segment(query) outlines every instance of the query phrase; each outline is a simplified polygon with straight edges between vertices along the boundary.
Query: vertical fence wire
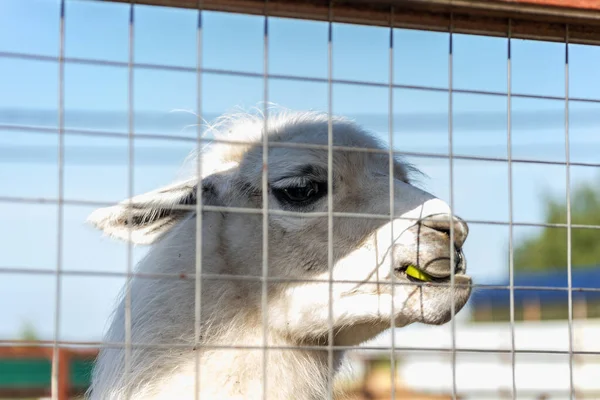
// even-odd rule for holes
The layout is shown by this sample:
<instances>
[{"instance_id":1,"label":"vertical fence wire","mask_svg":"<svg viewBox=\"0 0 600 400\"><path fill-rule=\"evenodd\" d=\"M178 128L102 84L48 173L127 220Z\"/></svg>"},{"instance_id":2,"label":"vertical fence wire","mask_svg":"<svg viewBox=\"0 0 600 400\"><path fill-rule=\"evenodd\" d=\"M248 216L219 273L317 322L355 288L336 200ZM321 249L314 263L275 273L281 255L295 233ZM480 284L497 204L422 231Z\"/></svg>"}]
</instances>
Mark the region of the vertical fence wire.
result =
<instances>
[{"instance_id":1,"label":"vertical fence wire","mask_svg":"<svg viewBox=\"0 0 600 400\"><path fill-rule=\"evenodd\" d=\"M52 400L57 400L61 389L65 390L59 386L59 369L65 369L59 364L66 361L59 358L60 327L61 320L60 318L62 283L63 241L64 197L64 88L65 66L64 58L65 52L65 0L61 0L60 7L59 37L58 92L58 198L57 221L57 246L55 294L54 336L52 362L51 389Z\"/></svg>"},{"instance_id":2,"label":"vertical fence wire","mask_svg":"<svg viewBox=\"0 0 600 400\"><path fill-rule=\"evenodd\" d=\"M513 207L512 144L512 63L512 20L508 19L508 26L507 55L507 148L508 170L508 184L509 228L509 300L511 347L511 367L512 389L512 398L516 400L516 363L515 340L515 320L514 287L514 247Z\"/></svg>"},{"instance_id":3,"label":"vertical fence wire","mask_svg":"<svg viewBox=\"0 0 600 400\"><path fill-rule=\"evenodd\" d=\"M394 246L395 242L393 224L395 212L394 167L394 156L393 149L394 145L393 136L394 119L393 114L393 83L394 75L393 71L394 63L394 6L390 8L389 50L389 64L388 113L388 131L389 151L388 158L389 166L388 170L389 176L389 200L390 216L391 246ZM395 317L396 313L395 308L395 289L396 279L395 272L394 251L390 251L390 255L391 297L391 342L390 363L391 385L391 398L396 399L396 372L395 341Z\"/></svg>"},{"instance_id":4,"label":"vertical fence wire","mask_svg":"<svg viewBox=\"0 0 600 400\"><path fill-rule=\"evenodd\" d=\"M328 355L327 382L328 400L333 400L333 366L334 360L333 345L334 341L333 328L333 263L334 259L333 248L333 123L332 119L333 107L333 85L332 81L333 65L333 1L329 1L328 20L328 121L328 163L327 172L328 176L327 181L328 188L327 192L328 244L328 273L329 285L328 308L328 336L327 347Z\"/></svg>"},{"instance_id":5,"label":"vertical fence wire","mask_svg":"<svg viewBox=\"0 0 600 400\"><path fill-rule=\"evenodd\" d=\"M133 225L133 217L132 212L133 208L132 199L134 191L134 28L134 18L135 6L133 0L130 4L129 22L128 53L128 157L128 193L127 214L128 226L127 259L127 271L125 297L125 370L124 372L125 382L129 381L131 365L132 341L131 321L132 317L132 308L131 287L133 263L133 245L131 240ZM126 385L126 398L130 398L130 391L131 385Z\"/></svg>"},{"instance_id":6,"label":"vertical fence wire","mask_svg":"<svg viewBox=\"0 0 600 400\"><path fill-rule=\"evenodd\" d=\"M452 365L452 396L453 400L457 400L456 367L456 327L455 318L456 314L455 305L455 254L454 203L453 154L453 14L450 12L449 41L448 70L448 140L449 162L449 181L450 231L450 285L451 295L450 299L451 311L451 343L452 351L451 355Z\"/></svg>"},{"instance_id":7,"label":"vertical fence wire","mask_svg":"<svg viewBox=\"0 0 600 400\"><path fill-rule=\"evenodd\" d=\"M569 25L565 25L565 68L564 72L565 76L565 108L564 112L565 122L565 150L566 172L566 194L567 216L567 258L568 316L569 357L569 376L570 398L573 399L574 395L573 366L573 312L572 289L572 229L571 200L570 173L570 151L569 128Z\"/></svg>"},{"instance_id":8,"label":"vertical fence wire","mask_svg":"<svg viewBox=\"0 0 600 400\"><path fill-rule=\"evenodd\" d=\"M198 13L196 39L196 49L197 53L196 66L196 77L197 81L196 94L196 117L197 121L196 130L196 155L197 159L196 170L197 181L196 190L196 213L195 268L195 313L194 336L195 364L195 385L194 396L195 400L199 399L201 380L200 359L202 351L200 340L201 335L202 307L202 264L203 254L202 250L203 244L203 205L202 156L202 75L203 28L202 23L202 0L198 0Z\"/></svg>"},{"instance_id":9,"label":"vertical fence wire","mask_svg":"<svg viewBox=\"0 0 600 400\"><path fill-rule=\"evenodd\" d=\"M263 362L263 366L262 370L263 376L263 399L267 400L267 373L268 353L267 349L268 343L268 267L268 249L268 204L269 206L268 175L268 109L267 105L268 99L268 46L269 42L268 17L267 8L268 0L265 0L264 9L263 55L263 126L262 145L263 156L262 179L262 195L263 199L262 228L262 289L261 294L263 337L263 350L262 354Z\"/></svg>"}]
</instances>

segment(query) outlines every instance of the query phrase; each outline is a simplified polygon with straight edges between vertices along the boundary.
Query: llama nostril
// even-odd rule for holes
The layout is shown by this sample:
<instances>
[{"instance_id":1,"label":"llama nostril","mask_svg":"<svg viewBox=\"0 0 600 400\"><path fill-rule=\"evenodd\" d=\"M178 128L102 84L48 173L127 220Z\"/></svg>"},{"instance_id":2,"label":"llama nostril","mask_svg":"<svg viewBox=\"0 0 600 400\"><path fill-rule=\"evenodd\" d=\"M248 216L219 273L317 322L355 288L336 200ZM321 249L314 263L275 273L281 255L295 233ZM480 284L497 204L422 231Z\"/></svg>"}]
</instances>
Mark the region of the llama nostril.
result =
<instances>
[{"instance_id":1,"label":"llama nostril","mask_svg":"<svg viewBox=\"0 0 600 400\"><path fill-rule=\"evenodd\" d=\"M455 270L456 273L460 272L461 270L464 266L462 262L463 262L463 256L461 251L459 250L461 249L456 249L454 258Z\"/></svg>"},{"instance_id":2,"label":"llama nostril","mask_svg":"<svg viewBox=\"0 0 600 400\"><path fill-rule=\"evenodd\" d=\"M449 236L451 235L451 228L449 214L439 214L437 215L429 216L421 221L422 225L430 228ZM456 248L462 248L463 245L468 235L468 226L461 218L454 216L452 218L452 222L454 230L454 240Z\"/></svg>"}]
</instances>

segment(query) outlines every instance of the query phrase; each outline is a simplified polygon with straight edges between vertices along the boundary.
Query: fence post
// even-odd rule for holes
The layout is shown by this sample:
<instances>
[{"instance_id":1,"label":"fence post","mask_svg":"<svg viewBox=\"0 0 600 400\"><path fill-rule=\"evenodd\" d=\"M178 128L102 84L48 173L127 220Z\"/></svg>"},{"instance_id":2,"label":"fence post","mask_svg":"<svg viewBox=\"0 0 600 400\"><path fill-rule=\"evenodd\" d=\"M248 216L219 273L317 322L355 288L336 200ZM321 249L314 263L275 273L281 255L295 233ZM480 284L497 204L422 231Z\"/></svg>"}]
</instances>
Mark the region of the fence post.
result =
<instances>
[{"instance_id":1,"label":"fence post","mask_svg":"<svg viewBox=\"0 0 600 400\"><path fill-rule=\"evenodd\" d=\"M68 400L69 396L70 388L70 356L67 349L59 348L58 351L58 386L57 390L58 394L58 400Z\"/></svg>"}]
</instances>

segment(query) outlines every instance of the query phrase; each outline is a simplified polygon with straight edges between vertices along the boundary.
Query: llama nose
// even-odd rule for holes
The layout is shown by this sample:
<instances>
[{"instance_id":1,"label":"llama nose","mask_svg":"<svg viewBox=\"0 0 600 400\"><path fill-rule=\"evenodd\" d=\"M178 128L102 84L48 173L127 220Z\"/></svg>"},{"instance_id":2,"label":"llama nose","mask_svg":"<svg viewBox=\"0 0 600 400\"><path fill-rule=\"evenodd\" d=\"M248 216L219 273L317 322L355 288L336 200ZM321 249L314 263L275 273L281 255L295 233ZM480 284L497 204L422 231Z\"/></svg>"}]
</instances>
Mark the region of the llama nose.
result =
<instances>
[{"instance_id":1,"label":"llama nose","mask_svg":"<svg viewBox=\"0 0 600 400\"><path fill-rule=\"evenodd\" d=\"M454 236L455 248L461 249L468 235L468 225L461 219L459 217L453 216L451 222L449 214L438 214L427 217L421 221L422 225L443 233L450 236L451 226L450 224L452 223L454 230Z\"/></svg>"}]
</instances>

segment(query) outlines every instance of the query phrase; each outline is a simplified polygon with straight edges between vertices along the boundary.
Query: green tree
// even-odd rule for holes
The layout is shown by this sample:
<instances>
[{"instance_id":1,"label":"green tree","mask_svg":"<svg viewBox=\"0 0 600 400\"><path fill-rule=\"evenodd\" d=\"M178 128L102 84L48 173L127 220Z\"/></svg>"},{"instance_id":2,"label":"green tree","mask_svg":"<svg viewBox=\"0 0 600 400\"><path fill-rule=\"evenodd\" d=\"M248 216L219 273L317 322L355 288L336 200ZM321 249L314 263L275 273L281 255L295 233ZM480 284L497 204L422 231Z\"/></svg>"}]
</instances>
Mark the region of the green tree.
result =
<instances>
[{"instance_id":1,"label":"green tree","mask_svg":"<svg viewBox=\"0 0 600 400\"><path fill-rule=\"evenodd\" d=\"M567 228L546 227L538 234L530 237L523 241L515 247L514 258L515 269L522 270L541 270L549 268L559 268L566 267L568 258L567 248ZM600 178L574 187L571 193L571 223L575 225L593 225L600 226ZM600 265L600 229L572 228L571 232L572 246L572 264L574 268ZM546 195L543 200L545 204L545 223L567 223L567 206L565 196L561 197Z\"/></svg>"},{"instance_id":2,"label":"green tree","mask_svg":"<svg viewBox=\"0 0 600 400\"><path fill-rule=\"evenodd\" d=\"M18 335L20 340L31 341L38 341L39 337L37 333L35 328L31 322L28 321L23 323L20 329L19 335Z\"/></svg>"}]
</instances>

